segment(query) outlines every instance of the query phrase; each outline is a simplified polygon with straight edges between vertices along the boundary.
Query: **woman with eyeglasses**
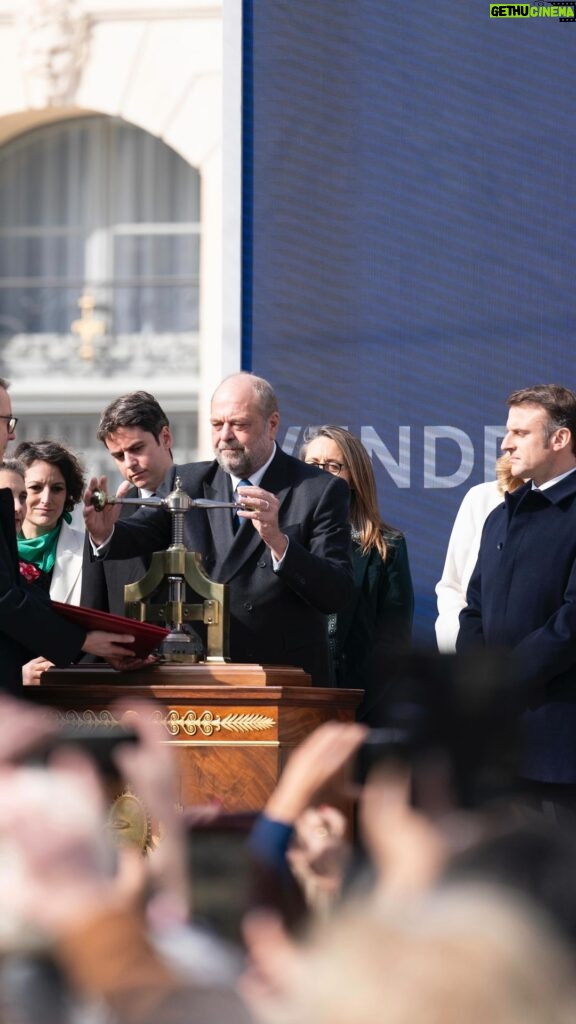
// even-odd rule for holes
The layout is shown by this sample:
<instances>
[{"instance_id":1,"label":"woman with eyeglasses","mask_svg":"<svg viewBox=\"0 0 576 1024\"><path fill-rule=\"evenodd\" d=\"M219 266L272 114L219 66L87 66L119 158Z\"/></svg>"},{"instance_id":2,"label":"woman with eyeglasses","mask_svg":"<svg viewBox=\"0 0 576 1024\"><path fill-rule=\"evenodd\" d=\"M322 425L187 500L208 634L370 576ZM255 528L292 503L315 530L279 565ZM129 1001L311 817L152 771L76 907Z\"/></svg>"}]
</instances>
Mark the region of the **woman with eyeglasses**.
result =
<instances>
[{"instance_id":1,"label":"woman with eyeglasses","mask_svg":"<svg viewBox=\"0 0 576 1024\"><path fill-rule=\"evenodd\" d=\"M355 585L354 596L348 607L336 615L328 617L329 640L334 662L337 685L341 687L365 689L365 695L357 717L371 725L378 725L378 707L391 657L410 646L414 599L406 542L402 533L384 521L379 513L376 482L370 459L361 441L346 429L336 426L322 426L308 433L300 455L305 462L346 479L351 489L350 509Z\"/></svg>"}]
</instances>

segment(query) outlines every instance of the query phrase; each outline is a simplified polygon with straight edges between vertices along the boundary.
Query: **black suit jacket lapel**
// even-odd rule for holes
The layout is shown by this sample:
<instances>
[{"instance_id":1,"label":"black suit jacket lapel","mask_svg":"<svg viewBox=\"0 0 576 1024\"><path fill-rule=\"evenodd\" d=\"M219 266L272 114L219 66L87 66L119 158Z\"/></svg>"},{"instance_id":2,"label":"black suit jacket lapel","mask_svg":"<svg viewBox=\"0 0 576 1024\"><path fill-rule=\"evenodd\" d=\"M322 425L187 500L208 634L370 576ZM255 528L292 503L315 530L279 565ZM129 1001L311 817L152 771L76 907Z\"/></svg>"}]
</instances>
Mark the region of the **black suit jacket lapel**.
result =
<instances>
[{"instance_id":1,"label":"black suit jacket lapel","mask_svg":"<svg viewBox=\"0 0 576 1024\"><path fill-rule=\"evenodd\" d=\"M236 574L262 542L256 530L248 522L235 533L233 526L233 510L221 509L208 510L208 517L214 541L214 550L216 558L213 574L214 578L221 582L226 582ZM218 468L211 486L206 486L206 496L214 500L228 501L232 500L231 476Z\"/></svg>"},{"instance_id":2,"label":"black suit jacket lapel","mask_svg":"<svg viewBox=\"0 0 576 1024\"><path fill-rule=\"evenodd\" d=\"M279 501L281 509L284 502L291 492L292 488L291 473L290 474L291 465L290 461L280 449L277 449L276 456L264 475L261 484L262 487L275 495Z\"/></svg>"},{"instance_id":3,"label":"black suit jacket lapel","mask_svg":"<svg viewBox=\"0 0 576 1024\"><path fill-rule=\"evenodd\" d=\"M14 499L11 490L3 487L0 491L0 522L9 562L15 570L18 565L18 554L16 536L16 531L14 513Z\"/></svg>"},{"instance_id":4,"label":"black suit jacket lapel","mask_svg":"<svg viewBox=\"0 0 576 1024\"><path fill-rule=\"evenodd\" d=\"M214 548L218 563L221 563L223 554L229 551L235 538L233 526L233 510L216 508L207 510L207 516L214 543ZM207 499L219 501L232 501L231 479L229 475L222 470L218 468L212 481L205 484L204 491Z\"/></svg>"},{"instance_id":5,"label":"black suit jacket lapel","mask_svg":"<svg viewBox=\"0 0 576 1024\"><path fill-rule=\"evenodd\" d=\"M358 544L352 544L352 560L354 579L354 587L353 596L351 600L342 611L338 612L337 621L337 629L340 646L345 643L351 624L354 619L362 592L364 581L374 557L380 560L379 554L375 550L373 555L362 556Z\"/></svg>"},{"instance_id":6,"label":"black suit jacket lapel","mask_svg":"<svg viewBox=\"0 0 576 1024\"><path fill-rule=\"evenodd\" d=\"M225 510L214 509L208 513L215 542L216 558L215 575L220 581L225 582L232 578L255 553L259 548L263 548L264 544L257 530L249 523L234 534L231 515L225 518ZM276 456L264 475L260 486L276 495L282 505L291 490L290 485L286 485L286 471L283 466L284 456L280 449L277 449ZM228 474L220 469L215 474L212 488L206 488L206 496L220 500L231 500L231 481Z\"/></svg>"}]
</instances>

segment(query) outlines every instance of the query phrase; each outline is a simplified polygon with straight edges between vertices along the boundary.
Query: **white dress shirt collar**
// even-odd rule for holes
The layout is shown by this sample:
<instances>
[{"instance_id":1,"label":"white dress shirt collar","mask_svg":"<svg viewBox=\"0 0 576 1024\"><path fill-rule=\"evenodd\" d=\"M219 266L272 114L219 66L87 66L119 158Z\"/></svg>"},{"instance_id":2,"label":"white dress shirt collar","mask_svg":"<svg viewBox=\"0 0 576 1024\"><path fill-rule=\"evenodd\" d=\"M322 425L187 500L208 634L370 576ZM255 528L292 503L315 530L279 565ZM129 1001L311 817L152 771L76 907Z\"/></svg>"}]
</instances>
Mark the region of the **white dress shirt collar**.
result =
<instances>
[{"instance_id":1,"label":"white dress shirt collar","mask_svg":"<svg viewBox=\"0 0 576 1024\"><path fill-rule=\"evenodd\" d=\"M572 473L576 471L576 467L572 467L571 469L564 473L549 480L538 486L537 487L532 480L532 490L538 490L543 491L550 488L559 482Z\"/></svg>"}]
</instances>

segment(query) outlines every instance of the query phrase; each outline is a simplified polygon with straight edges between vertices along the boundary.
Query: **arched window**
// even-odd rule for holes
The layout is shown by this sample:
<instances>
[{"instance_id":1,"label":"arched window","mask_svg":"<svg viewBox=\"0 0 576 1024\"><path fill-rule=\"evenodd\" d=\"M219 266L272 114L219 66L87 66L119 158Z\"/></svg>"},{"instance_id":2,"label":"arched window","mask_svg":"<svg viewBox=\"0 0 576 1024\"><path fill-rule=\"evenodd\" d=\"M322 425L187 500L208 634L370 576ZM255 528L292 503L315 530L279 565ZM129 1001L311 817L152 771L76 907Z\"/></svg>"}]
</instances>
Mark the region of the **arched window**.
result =
<instances>
[{"instance_id":1,"label":"arched window","mask_svg":"<svg viewBox=\"0 0 576 1024\"><path fill-rule=\"evenodd\" d=\"M102 331L112 337L189 335L198 331L200 224L200 185L198 173L168 146L149 134L118 119L89 116L32 130L0 148L0 341L19 335L69 335L72 323L79 317L79 300L88 294L95 305L91 315L100 321Z\"/></svg>"}]
</instances>

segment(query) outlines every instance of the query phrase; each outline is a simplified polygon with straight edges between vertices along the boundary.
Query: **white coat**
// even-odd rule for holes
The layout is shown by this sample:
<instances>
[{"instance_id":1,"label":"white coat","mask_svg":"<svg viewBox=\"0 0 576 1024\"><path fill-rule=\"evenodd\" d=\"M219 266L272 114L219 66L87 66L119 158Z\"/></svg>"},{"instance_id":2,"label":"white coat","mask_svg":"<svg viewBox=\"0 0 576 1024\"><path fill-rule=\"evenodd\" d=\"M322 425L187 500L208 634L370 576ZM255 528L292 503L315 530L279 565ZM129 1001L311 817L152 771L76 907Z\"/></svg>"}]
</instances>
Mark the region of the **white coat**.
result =
<instances>
[{"instance_id":1,"label":"white coat","mask_svg":"<svg viewBox=\"0 0 576 1024\"><path fill-rule=\"evenodd\" d=\"M50 597L54 600L79 606L81 598L82 572L84 545L84 532L74 528L63 520L56 550L55 562L50 587Z\"/></svg>"}]
</instances>

